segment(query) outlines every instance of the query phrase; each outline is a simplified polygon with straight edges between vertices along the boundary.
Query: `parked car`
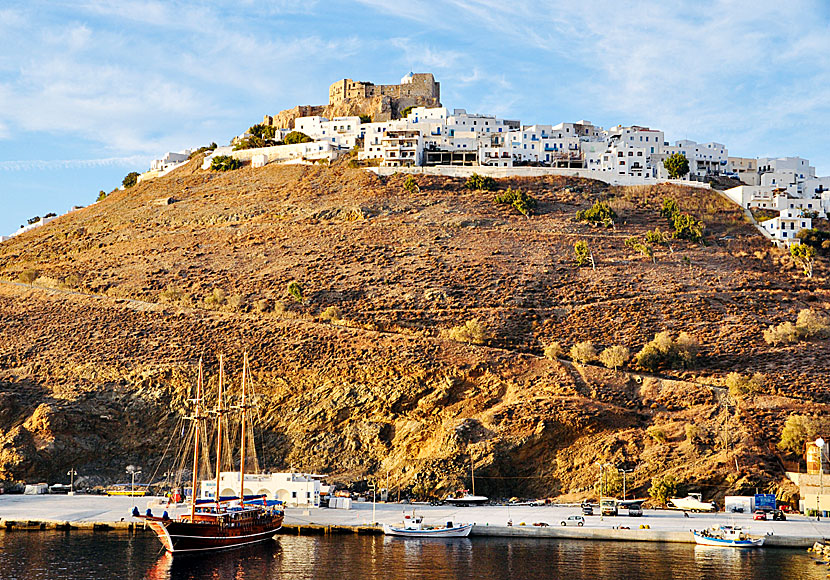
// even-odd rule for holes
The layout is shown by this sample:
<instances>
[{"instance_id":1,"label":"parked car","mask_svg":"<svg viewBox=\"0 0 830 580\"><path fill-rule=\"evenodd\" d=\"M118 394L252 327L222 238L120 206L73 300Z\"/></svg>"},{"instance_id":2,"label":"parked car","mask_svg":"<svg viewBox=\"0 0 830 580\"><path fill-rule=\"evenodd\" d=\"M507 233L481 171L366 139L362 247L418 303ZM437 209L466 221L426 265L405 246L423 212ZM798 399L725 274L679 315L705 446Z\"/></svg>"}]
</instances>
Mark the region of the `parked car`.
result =
<instances>
[{"instance_id":1,"label":"parked car","mask_svg":"<svg viewBox=\"0 0 830 580\"><path fill-rule=\"evenodd\" d=\"M593 507L589 504L583 504L581 507L583 516L584 515L589 515L589 516L594 514Z\"/></svg>"},{"instance_id":2,"label":"parked car","mask_svg":"<svg viewBox=\"0 0 830 580\"><path fill-rule=\"evenodd\" d=\"M628 506L628 515L631 517L640 517L644 514L640 504L632 504Z\"/></svg>"},{"instance_id":3,"label":"parked car","mask_svg":"<svg viewBox=\"0 0 830 580\"><path fill-rule=\"evenodd\" d=\"M561 521L561 526L573 526L575 525L580 527L584 526L585 521L583 516L579 515L573 515L564 520Z\"/></svg>"},{"instance_id":4,"label":"parked car","mask_svg":"<svg viewBox=\"0 0 830 580\"><path fill-rule=\"evenodd\" d=\"M753 520L762 520L766 522L767 518L766 512L765 512L761 510L758 510L754 512Z\"/></svg>"},{"instance_id":5,"label":"parked car","mask_svg":"<svg viewBox=\"0 0 830 580\"><path fill-rule=\"evenodd\" d=\"M786 517L783 511L779 509L778 510L774 510L772 513L772 517L773 521L786 521Z\"/></svg>"}]
</instances>

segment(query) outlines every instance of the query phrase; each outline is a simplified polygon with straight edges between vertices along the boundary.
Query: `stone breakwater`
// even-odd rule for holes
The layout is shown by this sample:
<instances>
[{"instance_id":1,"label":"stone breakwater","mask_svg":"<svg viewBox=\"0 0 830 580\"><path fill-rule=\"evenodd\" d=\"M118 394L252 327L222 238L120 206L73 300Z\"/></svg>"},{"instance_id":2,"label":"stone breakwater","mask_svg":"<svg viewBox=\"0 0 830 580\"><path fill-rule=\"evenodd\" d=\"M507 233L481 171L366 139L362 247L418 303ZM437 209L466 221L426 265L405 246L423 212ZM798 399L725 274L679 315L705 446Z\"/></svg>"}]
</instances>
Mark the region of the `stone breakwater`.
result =
<instances>
[{"instance_id":1,"label":"stone breakwater","mask_svg":"<svg viewBox=\"0 0 830 580\"><path fill-rule=\"evenodd\" d=\"M562 527L561 521L580 512L577 506L487 506L463 508L414 504L376 504L355 502L352 510L287 508L284 533L303 535L350 533L381 533L380 524L400 522L404 513L414 512L423 516L426 523L442 524L448 521L475 523L471 536L489 536L566 539L694 543L690 530L722 525L742 525L751 535L766 535L766 546L800 548L807 548L830 540L830 522L820 522L798 515L791 515L785 522L753 521L750 514L692 514L687 518L680 512L661 510L645 510L643 517L618 516L614 517L586 516L584 527ZM130 517L131 507L136 506L142 511L159 498L143 497L138 498L95 496L38 496L0 495L0 529L53 529L142 530L142 525Z\"/></svg>"}]
</instances>

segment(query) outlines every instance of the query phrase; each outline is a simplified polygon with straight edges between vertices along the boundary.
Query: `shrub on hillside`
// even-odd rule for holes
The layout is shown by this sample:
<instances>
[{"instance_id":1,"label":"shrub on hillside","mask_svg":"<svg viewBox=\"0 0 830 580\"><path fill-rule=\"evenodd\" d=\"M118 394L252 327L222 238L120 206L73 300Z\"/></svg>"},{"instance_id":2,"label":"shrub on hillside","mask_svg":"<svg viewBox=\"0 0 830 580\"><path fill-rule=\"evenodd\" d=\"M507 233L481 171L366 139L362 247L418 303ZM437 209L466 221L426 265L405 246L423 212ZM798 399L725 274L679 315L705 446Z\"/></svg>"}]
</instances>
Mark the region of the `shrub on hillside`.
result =
<instances>
[{"instance_id":1,"label":"shrub on hillside","mask_svg":"<svg viewBox=\"0 0 830 580\"><path fill-rule=\"evenodd\" d=\"M286 290L287 294L294 299L297 303L303 303L304 299L303 290L302 286L296 281L292 281L288 283Z\"/></svg>"},{"instance_id":2,"label":"shrub on hillside","mask_svg":"<svg viewBox=\"0 0 830 580\"><path fill-rule=\"evenodd\" d=\"M602 225L606 227L612 227L617 217L617 215L607 202L597 200L592 207L586 210L577 211L576 215L576 219L580 221L585 221L594 225Z\"/></svg>"},{"instance_id":3,"label":"shrub on hillside","mask_svg":"<svg viewBox=\"0 0 830 580\"><path fill-rule=\"evenodd\" d=\"M411 174L405 180L403 186L406 191L410 193L416 193L420 191L417 181Z\"/></svg>"},{"instance_id":4,"label":"shrub on hillside","mask_svg":"<svg viewBox=\"0 0 830 580\"><path fill-rule=\"evenodd\" d=\"M206 307L211 308L218 308L226 304L227 300L225 291L220 288L214 288L210 294L203 301Z\"/></svg>"},{"instance_id":5,"label":"shrub on hillside","mask_svg":"<svg viewBox=\"0 0 830 580\"><path fill-rule=\"evenodd\" d=\"M180 289L172 286L168 286L167 288L159 292L159 301L163 303L176 303L182 301L185 297L185 293Z\"/></svg>"},{"instance_id":6,"label":"shrub on hillside","mask_svg":"<svg viewBox=\"0 0 830 580\"><path fill-rule=\"evenodd\" d=\"M655 442L660 443L665 443L668 439L664 431L660 428L653 425L648 427L646 431L647 435L651 437Z\"/></svg>"},{"instance_id":7,"label":"shrub on hillside","mask_svg":"<svg viewBox=\"0 0 830 580\"><path fill-rule=\"evenodd\" d=\"M448 337L453 341L479 345L484 344L488 337L486 327L477 319L471 319L461 325L455 326L448 331Z\"/></svg>"},{"instance_id":8,"label":"shrub on hillside","mask_svg":"<svg viewBox=\"0 0 830 580\"><path fill-rule=\"evenodd\" d=\"M500 204L509 205L513 207L522 214L526 216L530 215L537 204L537 200L521 190L514 190L510 187L506 191L496 194L494 199L495 203Z\"/></svg>"},{"instance_id":9,"label":"shrub on hillside","mask_svg":"<svg viewBox=\"0 0 830 580\"><path fill-rule=\"evenodd\" d=\"M635 235L626 239L624 245L628 248L649 258L654 258L654 253L652 249L649 245L642 242Z\"/></svg>"},{"instance_id":10,"label":"shrub on hillside","mask_svg":"<svg viewBox=\"0 0 830 580\"><path fill-rule=\"evenodd\" d=\"M663 245L668 243L668 235L666 232L662 232L659 228L655 228L655 230L646 232L644 239L646 243L651 244L656 244Z\"/></svg>"},{"instance_id":11,"label":"shrub on hillside","mask_svg":"<svg viewBox=\"0 0 830 580\"><path fill-rule=\"evenodd\" d=\"M596 349L591 341L583 341L573 345L570 350L570 355L572 360L582 365L585 365L596 360L597 358L597 353Z\"/></svg>"},{"instance_id":12,"label":"shrub on hillside","mask_svg":"<svg viewBox=\"0 0 830 580\"><path fill-rule=\"evenodd\" d=\"M802 309L797 316L796 327L799 337L804 338L826 338L830 333L830 317L824 314L811 309Z\"/></svg>"},{"instance_id":13,"label":"shrub on hillside","mask_svg":"<svg viewBox=\"0 0 830 580\"><path fill-rule=\"evenodd\" d=\"M644 369L654 372L662 368L679 369L693 368L699 355L699 345L698 340L684 331L675 339L669 332L665 331L655 335L654 339L645 345L635 358L637 365Z\"/></svg>"},{"instance_id":14,"label":"shrub on hillside","mask_svg":"<svg viewBox=\"0 0 830 580\"><path fill-rule=\"evenodd\" d=\"M613 368L614 370L625 365L630 358L630 350L624 346L616 345L605 349L599 354L599 361L608 368Z\"/></svg>"},{"instance_id":15,"label":"shrub on hillside","mask_svg":"<svg viewBox=\"0 0 830 580\"><path fill-rule=\"evenodd\" d=\"M227 300L227 306L231 309L236 311L240 311L244 309L246 305L246 299L241 295L231 295Z\"/></svg>"},{"instance_id":16,"label":"shrub on hillside","mask_svg":"<svg viewBox=\"0 0 830 580\"><path fill-rule=\"evenodd\" d=\"M342 311L336 306L328 306L320 315L320 319L328 321L336 321L342 319Z\"/></svg>"},{"instance_id":17,"label":"shrub on hillside","mask_svg":"<svg viewBox=\"0 0 830 580\"><path fill-rule=\"evenodd\" d=\"M563 350L559 342L553 342L544 347L544 355L547 359L551 360L555 360L561 358L563 354Z\"/></svg>"},{"instance_id":18,"label":"shrub on hillside","mask_svg":"<svg viewBox=\"0 0 830 580\"><path fill-rule=\"evenodd\" d=\"M100 190L96 200L96 202L99 202L106 198L108 194L105 191L101 190Z\"/></svg>"},{"instance_id":19,"label":"shrub on hillside","mask_svg":"<svg viewBox=\"0 0 830 580\"><path fill-rule=\"evenodd\" d=\"M790 344L798 341L798 332L796 326L788 321L775 326L771 325L767 329L763 331L763 337L766 343L775 346L782 344Z\"/></svg>"},{"instance_id":20,"label":"shrub on hillside","mask_svg":"<svg viewBox=\"0 0 830 580\"><path fill-rule=\"evenodd\" d=\"M39 270L32 268L27 268L18 273L18 278L22 283L27 284L31 286L37 280L40 275Z\"/></svg>"},{"instance_id":21,"label":"shrub on hillside","mask_svg":"<svg viewBox=\"0 0 830 580\"><path fill-rule=\"evenodd\" d=\"M488 176L483 176L473 173L466 181L465 185L466 189L475 190L492 191L496 189L496 180Z\"/></svg>"},{"instance_id":22,"label":"shrub on hillside","mask_svg":"<svg viewBox=\"0 0 830 580\"><path fill-rule=\"evenodd\" d=\"M813 268L817 252L815 247L805 244L794 244L790 246L790 253L795 263L802 268L805 277L812 278L813 272Z\"/></svg>"},{"instance_id":23,"label":"shrub on hillside","mask_svg":"<svg viewBox=\"0 0 830 580\"><path fill-rule=\"evenodd\" d=\"M804 451L805 442L814 440L819 433L819 422L810 417L802 415L790 415L786 420L781 434L781 438L777 446L779 449L793 453L800 454Z\"/></svg>"},{"instance_id":24,"label":"shrub on hillside","mask_svg":"<svg viewBox=\"0 0 830 580\"><path fill-rule=\"evenodd\" d=\"M674 237L678 239L683 239L695 242L703 240L703 231L705 227L702 221L698 221L694 217L687 213L681 213L674 216L671 222L671 224L674 229Z\"/></svg>"},{"instance_id":25,"label":"shrub on hillside","mask_svg":"<svg viewBox=\"0 0 830 580\"><path fill-rule=\"evenodd\" d=\"M762 392L765 381L764 376L760 373L755 373L752 377L748 377L736 372L732 372L726 377L725 384L729 393L734 398L738 398Z\"/></svg>"},{"instance_id":26,"label":"shrub on hillside","mask_svg":"<svg viewBox=\"0 0 830 580\"><path fill-rule=\"evenodd\" d=\"M225 155L219 155L212 158L211 161L210 169L214 171L229 171L238 169L242 166L242 162L234 157Z\"/></svg>"},{"instance_id":27,"label":"shrub on hillside","mask_svg":"<svg viewBox=\"0 0 830 580\"><path fill-rule=\"evenodd\" d=\"M578 267L581 267L588 264L592 259L592 255L587 242L583 240L579 240L574 245L575 262Z\"/></svg>"},{"instance_id":28,"label":"shrub on hillside","mask_svg":"<svg viewBox=\"0 0 830 580\"><path fill-rule=\"evenodd\" d=\"M125 189L136 185L138 181L139 173L135 172L131 172L126 175L122 181L122 185Z\"/></svg>"}]
</instances>

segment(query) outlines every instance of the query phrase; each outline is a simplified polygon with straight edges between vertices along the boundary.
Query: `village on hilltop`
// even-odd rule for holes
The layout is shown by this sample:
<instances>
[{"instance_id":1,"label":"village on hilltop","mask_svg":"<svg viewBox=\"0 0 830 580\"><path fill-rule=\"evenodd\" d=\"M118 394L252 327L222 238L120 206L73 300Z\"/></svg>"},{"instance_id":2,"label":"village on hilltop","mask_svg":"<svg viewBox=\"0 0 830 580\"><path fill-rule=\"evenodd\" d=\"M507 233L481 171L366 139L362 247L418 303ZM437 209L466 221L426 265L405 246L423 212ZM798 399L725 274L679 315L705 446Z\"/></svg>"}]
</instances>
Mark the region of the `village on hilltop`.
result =
<instances>
[{"instance_id":1,"label":"village on hilltop","mask_svg":"<svg viewBox=\"0 0 830 580\"><path fill-rule=\"evenodd\" d=\"M234 138L229 146L208 148L202 166L209 169L214 159L227 156L257 168L274 163L290 164L329 163L345 155L354 155L353 164L382 174L403 171L462 176L476 173L496 177L556 174L584 177L616 185L646 185L670 181L704 188L716 180L726 197L750 211L756 211L758 231L778 245L798 244L797 232L812 228L812 218L825 217L830 209L830 176L818 177L808 160L799 157L749 158L729 156L727 146L718 142L700 143L691 140L667 141L663 131L638 125L603 128L585 120L548 125L528 124L484 114L471 114L463 109L448 109L440 104L440 85L431 73L409 73L396 85L381 85L344 79L330 85L328 105L301 106L264 117L262 124L254 126L270 136L267 142L248 132ZM152 161L150 170L138 176L138 182L163 176L190 160L193 150L186 150ZM663 162L678 154L688 161L688 171L679 176L670 174ZM13 236L46 223L37 220L15 232Z\"/></svg>"}]
</instances>

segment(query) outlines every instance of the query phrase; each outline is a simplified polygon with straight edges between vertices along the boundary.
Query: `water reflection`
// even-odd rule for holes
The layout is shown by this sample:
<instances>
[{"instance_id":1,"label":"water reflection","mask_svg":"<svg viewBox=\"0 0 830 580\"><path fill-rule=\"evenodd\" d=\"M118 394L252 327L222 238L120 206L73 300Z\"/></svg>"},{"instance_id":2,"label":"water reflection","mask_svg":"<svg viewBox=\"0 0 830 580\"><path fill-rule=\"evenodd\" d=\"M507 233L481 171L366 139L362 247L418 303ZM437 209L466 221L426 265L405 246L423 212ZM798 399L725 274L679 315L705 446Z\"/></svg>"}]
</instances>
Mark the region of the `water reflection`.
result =
<instances>
[{"instance_id":1,"label":"water reflection","mask_svg":"<svg viewBox=\"0 0 830 580\"><path fill-rule=\"evenodd\" d=\"M323 537L279 536L278 540L221 553L172 557L161 550L159 542L149 534L73 532L0 532L0 579L31 580L51 580L56 578L182 580L200 579L281 580L328 578L343 580L370 578L445 579L490 578L564 578L568 580L666 579L687 580L731 579L766 580L778 578L809 580L824 578L828 568L816 565L805 551L768 549L738 550L689 545L613 542L591 542L501 538L421 539L389 538L350 535Z\"/></svg>"}]
</instances>

